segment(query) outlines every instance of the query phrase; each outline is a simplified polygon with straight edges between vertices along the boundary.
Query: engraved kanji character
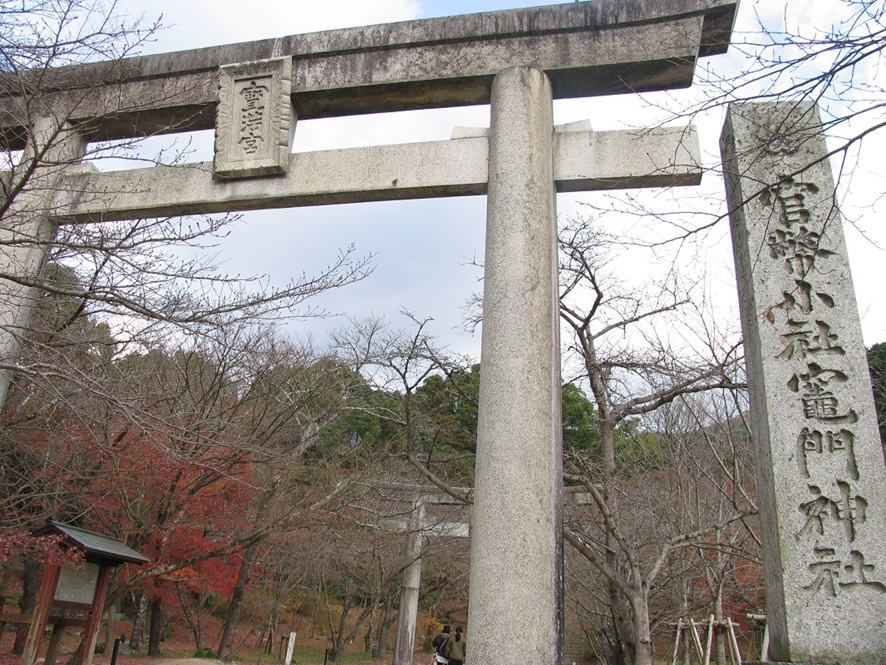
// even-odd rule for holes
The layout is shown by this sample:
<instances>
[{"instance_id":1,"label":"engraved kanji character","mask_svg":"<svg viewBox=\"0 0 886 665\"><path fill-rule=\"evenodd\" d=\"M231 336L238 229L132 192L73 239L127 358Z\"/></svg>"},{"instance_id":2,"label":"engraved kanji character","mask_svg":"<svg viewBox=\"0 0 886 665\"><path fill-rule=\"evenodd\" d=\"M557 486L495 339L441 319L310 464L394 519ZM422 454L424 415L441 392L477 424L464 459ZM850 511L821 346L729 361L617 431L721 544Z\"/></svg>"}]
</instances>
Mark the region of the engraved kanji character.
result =
<instances>
[{"instance_id":1,"label":"engraved kanji character","mask_svg":"<svg viewBox=\"0 0 886 665\"><path fill-rule=\"evenodd\" d=\"M811 272L815 265L815 258L833 256L834 252L820 247L821 235L808 229L805 225L801 225L797 230L785 229L776 229L769 234L767 240L772 258L784 258L787 271L792 274L796 274L802 277Z\"/></svg>"},{"instance_id":2,"label":"engraved kanji character","mask_svg":"<svg viewBox=\"0 0 886 665\"><path fill-rule=\"evenodd\" d=\"M847 537L852 543L855 539L857 534L856 527L866 521L866 511L869 504L867 500L862 496L858 494L851 496L851 485L847 482L838 480L837 483L841 493L839 508L840 517L843 523Z\"/></svg>"},{"instance_id":3,"label":"engraved kanji character","mask_svg":"<svg viewBox=\"0 0 886 665\"><path fill-rule=\"evenodd\" d=\"M817 576L809 585L802 587L805 589L810 589L814 591L819 591L824 588L832 597L836 596L836 591L835 580L839 578L841 563L840 559L829 559L826 557L833 557L836 553L833 548L815 547L814 550L816 556L822 560L808 565L808 569Z\"/></svg>"},{"instance_id":4,"label":"engraved kanji character","mask_svg":"<svg viewBox=\"0 0 886 665\"><path fill-rule=\"evenodd\" d=\"M823 392L818 394L805 396L802 398L805 417L809 418L825 420L836 417L838 404L837 398L831 392Z\"/></svg>"},{"instance_id":5,"label":"engraved kanji character","mask_svg":"<svg viewBox=\"0 0 886 665\"><path fill-rule=\"evenodd\" d=\"M816 320L815 325L818 331L812 335L812 343L809 348L810 353L833 353L839 355L845 355L843 348L835 343L838 339L837 335L831 332L830 326L826 323L820 320Z\"/></svg>"},{"instance_id":6,"label":"engraved kanji character","mask_svg":"<svg viewBox=\"0 0 886 665\"><path fill-rule=\"evenodd\" d=\"M818 486L810 485L808 487L813 494L817 495L815 499L802 503L798 508L808 516L805 523L798 536L813 528L820 535L824 535L824 525L825 517L829 514L832 519L838 519L837 504L821 494L821 490Z\"/></svg>"},{"instance_id":7,"label":"engraved kanji character","mask_svg":"<svg viewBox=\"0 0 886 665\"><path fill-rule=\"evenodd\" d=\"M857 536L856 526L866 521L866 510L868 503L866 499L860 495L851 496L851 488L848 482L840 481L836 482L841 495L837 499L826 496L818 485L808 484L808 488L815 498L801 504L798 509L807 515L807 520L803 527L797 535L798 537L808 531L813 530L819 535L825 535L825 526L828 520L841 524L849 541L853 542Z\"/></svg>"},{"instance_id":8,"label":"engraved kanji character","mask_svg":"<svg viewBox=\"0 0 886 665\"><path fill-rule=\"evenodd\" d=\"M868 574L873 574L875 566L872 564L866 564L863 553L857 550L850 550L850 564L844 565L843 569L846 574L844 581L837 582L840 587L853 586L866 586L871 587L881 592L886 592L886 585L878 581L868 579Z\"/></svg>"},{"instance_id":9,"label":"engraved kanji character","mask_svg":"<svg viewBox=\"0 0 886 665\"><path fill-rule=\"evenodd\" d=\"M849 380L847 375L837 370L824 369L816 363L810 363L806 365L809 372L794 374L786 385L791 391L800 393L805 417L832 423L841 423L852 424L858 421L857 413L851 408L846 414L839 414L839 402L830 388L831 383L842 384Z\"/></svg>"},{"instance_id":10,"label":"engraved kanji character","mask_svg":"<svg viewBox=\"0 0 886 665\"><path fill-rule=\"evenodd\" d=\"M841 452L845 454L846 458L845 470L853 480L858 480L859 474L854 451L854 444L855 436L851 431L844 429L836 431L827 430L823 432L809 428L803 428L797 440L797 457L800 468L806 478L810 478L809 467L809 454L815 454L834 453Z\"/></svg>"},{"instance_id":11,"label":"engraved kanji character","mask_svg":"<svg viewBox=\"0 0 886 665\"><path fill-rule=\"evenodd\" d=\"M240 132L241 136L239 142L243 147L244 152L248 154L252 154L258 151L260 143L264 140L264 107L258 107L250 110L245 109L241 118L241 128Z\"/></svg>"},{"instance_id":12,"label":"engraved kanji character","mask_svg":"<svg viewBox=\"0 0 886 665\"><path fill-rule=\"evenodd\" d=\"M245 137L240 140L243 147L243 151L248 154L253 154L258 151L260 142L259 137Z\"/></svg>"},{"instance_id":13,"label":"engraved kanji character","mask_svg":"<svg viewBox=\"0 0 886 665\"><path fill-rule=\"evenodd\" d=\"M240 90L240 94L244 97L247 109L255 108L264 100L265 93L269 91L268 87L263 85L259 85L256 80L251 80L249 84Z\"/></svg>"},{"instance_id":14,"label":"engraved kanji character","mask_svg":"<svg viewBox=\"0 0 886 665\"><path fill-rule=\"evenodd\" d=\"M241 122L241 134L248 137L261 138L263 127L262 118L255 118L251 119L243 119Z\"/></svg>"},{"instance_id":15,"label":"engraved kanji character","mask_svg":"<svg viewBox=\"0 0 886 665\"><path fill-rule=\"evenodd\" d=\"M843 348L835 343L839 337L835 334L831 333L829 325L817 319L814 323L817 332L809 327L809 321L788 319L787 324L792 331L781 336L781 340L785 345L785 349L776 357L790 359L795 357L804 358L808 355L828 354L845 355Z\"/></svg>"},{"instance_id":16,"label":"engraved kanji character","mask_svg":"<svg viewBox=\"0 0 886 665\"><path fill-rule=\"evenodd\" d=\"M830 309L835 308L835 301L832 296L824 292L813 290L813 286L809 282L802 280L795 280L795 289L791 291L783 291L782 295L784 300L776 306L788 312L798 311L804 314L811 314L815 310L817 301Z\"/></svg>"},{"instance_id":17,"label":"engraved kanji character","mask_svg":"<svg viewBox=\"0 0 886 665\"><path fill-rule=\"evenodd\" d=\"M794 224L802 224L807 222L811 216L806 204L806 195L819 193L819 188L811 183L798 182L791 178L785 178L780 184L769 188L761 194L761 200L765 206L773 206L777 203L780 209L782 224L789 228Z\"/></svg>"}]
</instances>

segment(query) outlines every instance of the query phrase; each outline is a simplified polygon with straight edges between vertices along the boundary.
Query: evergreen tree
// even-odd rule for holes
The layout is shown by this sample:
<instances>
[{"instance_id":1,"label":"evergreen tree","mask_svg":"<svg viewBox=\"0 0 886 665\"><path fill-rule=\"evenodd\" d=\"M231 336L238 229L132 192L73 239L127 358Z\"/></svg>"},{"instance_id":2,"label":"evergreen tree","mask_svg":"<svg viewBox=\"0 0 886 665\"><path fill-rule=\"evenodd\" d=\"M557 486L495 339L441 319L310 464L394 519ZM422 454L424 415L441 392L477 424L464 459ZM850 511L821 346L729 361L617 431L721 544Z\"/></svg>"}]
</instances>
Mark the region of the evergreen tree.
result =
<instances>
[{"instance_id":1,"label":"evergreen tree","mask_svg":"<svg viewBox=\"0 0 886 665\"><path fill-rule=\"evenodd\" d=\"M881 442L886 442L886 343L879 343L874 345L867 350L867 356L880 434Z\"/></svg>"}]
</instances>

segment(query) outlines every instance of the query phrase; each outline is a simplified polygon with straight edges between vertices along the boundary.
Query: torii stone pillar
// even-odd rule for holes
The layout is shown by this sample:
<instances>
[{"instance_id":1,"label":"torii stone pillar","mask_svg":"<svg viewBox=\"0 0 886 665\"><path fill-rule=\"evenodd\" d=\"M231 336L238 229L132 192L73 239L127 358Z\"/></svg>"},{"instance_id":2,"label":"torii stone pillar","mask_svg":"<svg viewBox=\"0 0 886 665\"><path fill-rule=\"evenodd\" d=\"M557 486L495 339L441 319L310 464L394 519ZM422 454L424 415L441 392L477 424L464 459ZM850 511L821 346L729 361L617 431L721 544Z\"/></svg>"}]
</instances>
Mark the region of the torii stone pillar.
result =
<instances>
[{"instance_id":1,"label":"torii stone pillar","mask_svg":"<svg viewBox=\"0 0 886 665\"><path fill-rule=\"evenodd\" d=\"M417 622L418 604L421 579L422 532L425 508L423 499L415 501L409 526L410 532L407 550L407 555L411 562L404 572L404 579L402 584L399 604L396 639L393 660L394 665L412 665Z\"/></svg>"},{"instance_id":2,"label":"torii stone pillar","mask_svg":"<svg viewBox=\"0 0 886 665\"><path fill-rule=\"evenodd\" d=\"M872 665L886 662L886 473L862 336L832 175L817 110L811 103L745 104L730 107L722 140L745 345L753 431L756 443L758 492L762 526L770 654L775 661Z\"/></svg>"},{"instance_id":3,"label":"torii stone pillar","mask_svg":"<svg viewBox=\"0 0 886 665\"><path fill-rule=\"evenodd\" d=\"M517 66L499 73L493 81L489 146L489 173L481 359L482 367L472 529L468 631L471 661L491 664L501 659L503 652L520 654L520 660L537 665L561 663L562 515L562 479L557 239L552 140L553 120L550 80L541 70Z\"/></svg>"},{"instance_id":4,"label":"torii stone pillar","mask_svg":"<svg viewBox=\"0 0 886 665\"><path fill-rule=\"evenodd\" d=\"M12 210L3 215L3 224L0 230L0 274L21 276L26 282L40 276L56 231L55 217L58 210L56 199L63 188L59 186L64 173L71 171L86 151L86 143L81 135L69 125L60 125L56 118L38 118L29 129L30 140L25 148L22 163L26 165L33 161L38 165L35 171L26 181L22 193L16 198ZM27 329L35 301L35 290L21 282L0 279L0 362L11 363L17 356L22 337ZM0 369L0 407L3 403L14 371L10 367ZM21 175L14 172L11 176L14 184Z\"/></svg>"}]
</instances>

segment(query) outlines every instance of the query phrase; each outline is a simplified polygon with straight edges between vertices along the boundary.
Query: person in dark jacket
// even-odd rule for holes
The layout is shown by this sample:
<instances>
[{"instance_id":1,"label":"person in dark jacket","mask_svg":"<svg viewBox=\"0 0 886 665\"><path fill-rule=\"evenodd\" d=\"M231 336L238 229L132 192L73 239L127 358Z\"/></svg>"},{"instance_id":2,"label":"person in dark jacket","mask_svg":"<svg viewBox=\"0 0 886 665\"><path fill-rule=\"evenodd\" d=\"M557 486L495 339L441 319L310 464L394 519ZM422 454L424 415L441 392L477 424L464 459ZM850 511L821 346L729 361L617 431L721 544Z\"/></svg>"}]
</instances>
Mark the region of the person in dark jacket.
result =
<instances>
[{"instance_id":1,"label":"person in dark jacket","mask_svg":"<svg viewBox=\"0 0 886 665\"><path fill-rule=\"evenodd\" d=\"M444 625L440 634L439 634L433 639L432 644L435 650L435 663L445 664L448 662L446 657L443 654L443 649L445 646L452 638L450 625Z\"/></svg>"},{"instance_id":2,"label":"person in dark jacket","mask_svg":"<svg viewBox=\"0 0 886 665\"><path fill-rule=\"evenodd\" d=\"M455 634L451 639L447 641L443 648L444 655L447 659L449 665L464 665L466 653L466 639L463 633L463 628L459 625L455 630Z\"/></svg>"}]
</instances>

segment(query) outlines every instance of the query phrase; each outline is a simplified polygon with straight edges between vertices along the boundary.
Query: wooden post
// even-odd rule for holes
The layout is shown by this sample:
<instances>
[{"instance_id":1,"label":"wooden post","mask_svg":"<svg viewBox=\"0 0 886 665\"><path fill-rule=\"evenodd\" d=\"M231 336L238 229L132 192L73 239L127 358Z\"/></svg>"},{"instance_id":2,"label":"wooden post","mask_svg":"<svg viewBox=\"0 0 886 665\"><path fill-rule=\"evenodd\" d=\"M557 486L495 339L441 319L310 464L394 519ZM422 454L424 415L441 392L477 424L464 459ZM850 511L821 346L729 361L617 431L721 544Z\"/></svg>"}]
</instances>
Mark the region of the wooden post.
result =
<instances>
[{"instance_id":1,"label":"wooden post","mask_svg":"<svg viewBox=\"0 0 886 665\"><path fill-rule=\"evenodd\" d=\"M61 568L57 565L48 564L43 575L39 592L26 643L21 659L21 665L34 665L41 640L44 634L52 606Z\"/></svg>"},{"instance_id":2,"label":"wooden post","mask_svg":"<svg viewBox=\"0 0 886 665\"><path fill-rule=\"evenodd\" d=\"M737 638L734 627L735 623L728 616L726 620L727 621L728 633L730 640L731 649L734 655L733 661L738 665L742 665L742 661L737 640Z\"/></svg>"},{"instance_id":3,"label":"wooden post","mask_svg":"<svg viewBox=\"0 0 886 665\"><path fill-rule=\"evenodd\" d=\"M690 619L691 634L693 639L693 641L698 657L699 663L703 663L704 659L704 653L696 625L696 622L692 619Z\"/></svg>"},{"instance_id":4,"label":"wooden post","mask_svg":"<svg viewBox=\"0 0 886 665\"><path fill-rule=\"evenodd\" d=\"M58 649L65 626L64 621L54 621L52 630L50 636L49 645L48 645L44 660L44 665L53 665L55 661Z\"/></svg>"},{"instance_id":5,"label":"wooden post","mask_svg":"<svg viewBox=\"0 0 886 665\"><path fill-rule=\"evenodd\" d=\"M290 632L288 638L286 638L287 644L286 650L285 654L284 665L291 665L293 658L294 651L296 643L297 636L295 632Z\"/></svg>"},{"instance_id":6,"label":"wooden post","mask_svg":"<svg viewBox=\"0 0 886 665\"><path fill-rule=\"evenodd\" d=\"M682 618L677 621L677 633L674 637L674 656L671 660L671 665L677 665L677 655L680 651L680 639L683 635L683 620Z\"/></svg>"},{"instance_id":7,"label":"wooden post","mask_svg":"<svg viewBox=\"0 0 886 665\"><path fill-rule=\"evenodd\" d=\"M704 658L703 665L710 665L710 658L711 654L712 642L714 630L714 616L713 613L710 617L708 625L706 645L704 654Z\"/></svg>"},{"instance_id":8,"label":"wooden post","mask_svg":"<svg viewBox=\"0 0 886 665\"><path fill-rule=\"evenodd\" d=\"M101 565L96 586L92 608L86 624L79 661L79 665L91 665L100 627L111 570L111 566Z\"/></svg>"},{"instance_id":9,"label":"wooden post","mask_svg":"<svg viewBox=\"0 0 886 665\"><path fill-rule=\"evenodd\" d=\"M769 644L770 640L769 629L769 624L767 619L764 629L763 639L761 649L760 660L765 662L769 662Z\"/></svg>"}]
</instances>

